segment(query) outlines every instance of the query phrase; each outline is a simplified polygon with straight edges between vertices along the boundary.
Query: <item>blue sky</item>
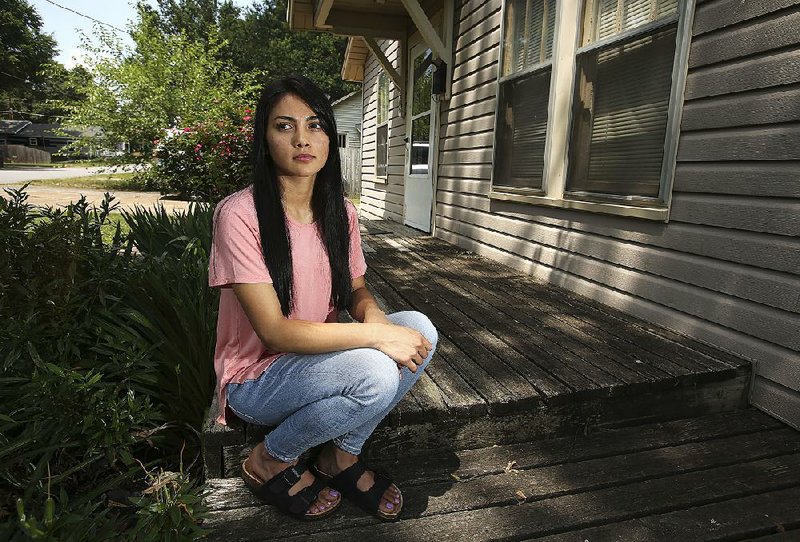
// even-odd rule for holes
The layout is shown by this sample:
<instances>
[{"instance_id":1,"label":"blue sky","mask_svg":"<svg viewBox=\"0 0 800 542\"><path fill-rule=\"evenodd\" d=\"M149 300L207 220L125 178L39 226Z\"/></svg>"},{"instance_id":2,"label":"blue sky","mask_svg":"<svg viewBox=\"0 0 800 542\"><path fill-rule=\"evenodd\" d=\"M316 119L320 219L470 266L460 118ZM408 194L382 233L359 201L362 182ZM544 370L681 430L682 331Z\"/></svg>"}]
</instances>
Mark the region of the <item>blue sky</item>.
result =
<instances>
[{"instance_id":1,"label":"blue sky","mask_svg":"<svg viewBox=\"0 0 800 542\"><path fill-rule=\"evenodd\" d=\"M93 21L57 6L46 0L28 0L35 8L43 20L43 32L54 35L59 52L55 59L69 68L75 65L82 53L80 46L80 30L91 37ZM84 14L124 30L133 18L135 13L133 1L125 0L53 0L54 3ZM234 0L234 4L243 7L251 5L254 0ZM127 44L132 44L129 38L123 33L119 33ZM151 4L156 5L155 0L148 0Z\"/></svg>"}]
</instances>

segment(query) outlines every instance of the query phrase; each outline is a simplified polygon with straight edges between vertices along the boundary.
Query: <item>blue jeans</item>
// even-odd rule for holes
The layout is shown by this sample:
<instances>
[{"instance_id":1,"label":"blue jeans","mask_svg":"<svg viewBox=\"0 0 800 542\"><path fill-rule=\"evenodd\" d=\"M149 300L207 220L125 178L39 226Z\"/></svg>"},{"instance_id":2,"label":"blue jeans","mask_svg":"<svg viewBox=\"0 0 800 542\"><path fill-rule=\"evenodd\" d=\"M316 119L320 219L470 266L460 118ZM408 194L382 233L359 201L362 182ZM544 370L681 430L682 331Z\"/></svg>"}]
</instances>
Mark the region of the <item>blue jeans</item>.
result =
<instances>
[{"instance_id":1,"label":"blue jeans","mask_svg":"<svg viewBox=\"0 0 800 542\"><path fill-rule=\"evenodd\" d=\"M228 404L233 412L246 422L277 427L265 437L265 447L271 456L283 462L292 463L305 451L319 444L330 441L346 452L357 455L378 424L402 398L422 374L433 354L438 340L438 332L425 314L414 311L404 311L386 315L391 322L417 330L431 342L433 348L414 374L405 366L398 372L398 365L388 356L377 349L362 348L318 354L284 354L272 363L257 379L227 385Z\"/></svg>"}]
</instances>

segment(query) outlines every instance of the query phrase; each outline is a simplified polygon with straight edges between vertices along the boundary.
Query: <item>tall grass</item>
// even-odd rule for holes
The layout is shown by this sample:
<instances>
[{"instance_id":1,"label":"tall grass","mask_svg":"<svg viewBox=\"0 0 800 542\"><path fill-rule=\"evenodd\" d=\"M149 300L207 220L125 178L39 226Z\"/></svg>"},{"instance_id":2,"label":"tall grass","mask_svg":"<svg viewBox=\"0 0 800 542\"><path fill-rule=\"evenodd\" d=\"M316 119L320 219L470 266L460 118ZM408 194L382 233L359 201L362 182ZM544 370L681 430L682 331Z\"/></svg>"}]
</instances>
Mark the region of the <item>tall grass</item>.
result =
<instances>
[{"instance_id":1,"label":"tall grass","mask_svg":"<svg viewBox=\"0 0 800 542\"><path fill-rule=\"evenodd\" d=\"M6 190L7 197L0 197L0 316L5 324L0 331L0 539L96 540L125 539L183 540L198 535L197 521L204 515L199 503L199 429L213 389L213 351L217 303L216 293L207 287L207 256L210 243L211 208L200 205L173 216L160 208L121 213L131 229L127 233L109 218L117 207L109 194L99 207L90 207L84 198L62 210L29 205L24 190Z\"/></svg>"}]
</instances>

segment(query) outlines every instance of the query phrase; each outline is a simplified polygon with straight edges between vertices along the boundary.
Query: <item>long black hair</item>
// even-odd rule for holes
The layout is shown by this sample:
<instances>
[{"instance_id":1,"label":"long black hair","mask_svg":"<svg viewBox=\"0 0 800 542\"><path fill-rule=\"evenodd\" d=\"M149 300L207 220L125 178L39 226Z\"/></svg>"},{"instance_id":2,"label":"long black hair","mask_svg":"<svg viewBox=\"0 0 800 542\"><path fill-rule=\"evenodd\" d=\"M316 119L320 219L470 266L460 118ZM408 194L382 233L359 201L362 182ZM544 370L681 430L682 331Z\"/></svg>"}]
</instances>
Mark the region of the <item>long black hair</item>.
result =
<instances>
[{"instance_id":1,"label":"long black hair","mask_svg":"<svg viewBox=\"0 0 800 542\"><path fill-rule=\"evenodd\" d=\"M329 139L328 158L316 177L311 199L311 207L318 232L328 254L332 279L331 300L335 308L341 310L349 308L352 297L352 280L349 263L349 223L345 203L336 125L332 107L321 89L307 77L293 75L273 82L264 88L256 108L253 151L253 194L258 220L264 258L278 296L284 316L288 316L293 307L293 290L291 245L275 163L269 153L266 138L270 113L275 104L286 94L293 94L307 103L317 116L322 127Z\"/></svg>"}]
</instances>

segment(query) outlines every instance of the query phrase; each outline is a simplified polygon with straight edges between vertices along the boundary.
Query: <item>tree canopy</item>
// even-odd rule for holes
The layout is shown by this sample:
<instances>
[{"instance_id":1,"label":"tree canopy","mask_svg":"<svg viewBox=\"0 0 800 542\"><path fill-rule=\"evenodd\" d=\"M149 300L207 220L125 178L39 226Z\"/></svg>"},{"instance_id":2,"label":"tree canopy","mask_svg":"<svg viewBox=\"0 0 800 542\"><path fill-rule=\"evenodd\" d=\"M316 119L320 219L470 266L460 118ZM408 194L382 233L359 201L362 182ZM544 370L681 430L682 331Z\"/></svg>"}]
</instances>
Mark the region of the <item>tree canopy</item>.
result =
<instances>
[{"instance_id":1,"label":"tree canopy","mask_svg":"<svg viewBox=\"0 0 800 542\"><path fill-rule=\"evenodd\" d=\"M53 58L57 52L55 39L42 31L42 19L31 4L24 0L5 0L0 8L0 50L2 54L0 62L0 106L9 109L31 109L37 94L41 97L42 92L46 91L47 85L53 83L48 79L57 69ZM62 81L66 74L60 73Z\"/></svg>"},{"instance_id":2,"label":"tree canopy","mask_svg":"<svg viewBox=\"0 0 800 542\"><path fill-rule=\"evenodd\" d=\"M228 0L157 0L157 9L145 4L141 8L150 12L161 30L169 35L184 35L192 41L209 44L209 36L213 35L223 40L217 51L218 58L231 64L243 73L253 73L258 83L264 84L274 79L297 73L304 75L313 80L334 100L357 89L357 85L342 81L340 74L346 43L346 38L323 33L289 31L286 21L287 0L268 0L254 2L250 7L241 9Z\"/></svg>"},{"instance_id":3,"label":"tree canopy","mask_svg":"<svg viewBox=\"0 0 800 542\"><path fill-rule=\"evenodd\" d=\"M224 119L240 117L244 109L255 96L255 83L251 74L242 74L220 59L221 40L214 29L209 32L205 44L189 39L185 33L165 34L160 28L158 19L152 11L139 5L138 20L130 32L134 42L134 50L126 50L113 34L97 30L100 43L89 47L91 54L87 67L93 78L85 86L86 99L72 105L68 123L79 126L94 126L102 128L104 143L112 145L120 141L129 141L138 151L152 148L153 140L161 137L168 128L194 125L209 119Z\"/></svg>"}]
</instances>

